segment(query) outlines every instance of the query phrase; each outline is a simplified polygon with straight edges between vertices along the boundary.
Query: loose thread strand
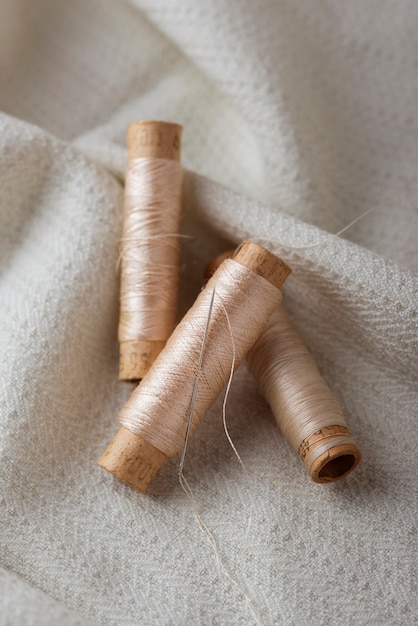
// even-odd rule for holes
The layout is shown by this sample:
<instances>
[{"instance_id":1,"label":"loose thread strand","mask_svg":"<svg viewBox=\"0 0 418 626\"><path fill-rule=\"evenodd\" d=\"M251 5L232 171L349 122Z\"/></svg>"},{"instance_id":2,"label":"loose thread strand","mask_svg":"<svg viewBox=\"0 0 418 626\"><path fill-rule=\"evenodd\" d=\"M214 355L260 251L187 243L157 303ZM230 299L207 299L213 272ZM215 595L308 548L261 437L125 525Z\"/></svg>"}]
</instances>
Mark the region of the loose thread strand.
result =
<instances>
[{"instance_id":1,"label":"loose thread strand","mask_svg":"<svg viewBox=\"0 0 418 626\"><path fill-rule=\"evenodd\" d=\"M179 482L190 503L197 523L202 532L206 537L213 549L216 559L218 565L224 575L234 587L244 598L251 614L257 626L262 626L262 623L253 605L253 600L242 588L232 575L222 559L216 539L202 518L197 508L197 504L192 490L184 474L179 474Z\"/></svg>"},{"instance_id":2,"label":"loose thread strand","mask_svg":"<svg viewBox=\"0 0 418 626\"><path fill-rule=\"evenodd\" d=\"M194 516L199 527L208 540L214 552L218 566L227 579L244 598L251 614L257 626L262 626L262 623L254 605L254 601L251 597L241 586L233 576L221 557L218 544L214 536L198 511L197 503L192 490L183 472L185 458L193 415L193 411L197 396L199 375L202 366L215 295L220 299L221 306L225 314L231 340L232 352L231 368L225 392L222 408L223 427L228 441L242 468L246 477L251 497L250 511L243 542L242 559L245 553L245 547L252 521L254 505L248 472L232 440L227 426L226 415L226 405L233 379L236 357L235 343L229 316L220 296L216 292L214 287L210 303L196 377L193 388L187 424L185 439L178 470L179 482L190 503Z\"/></svg>"},{"instance_id":3,"label":"loose thread strand","mask_svg":"<svg viewBox=\"0 0 418 626\"><path fill-rule=\"evenodd\" d=\"M358 216L348 224L336 233L329 233L330 237L336 238L340 236L350 228L356 223L367 215L377 210L377 207L371 207L364 212ZM312 249L320 246L327 245L327 242L319 242L314 244L310 244L302 246L293 246L279 242L278 246L282 248L286 248L290 250L299 250Z\"/></svg>"},{"instance_id":4,"label":"loose thread strand","mask_svg":"<svg viewBox=\"0 0 418 626\"><path fill-rule=\"evenodd\" d=\"M247 523L247 527L244 536L242 554L242 559L245 554L245 547L249 534L252 522L254 507L255 506L250 476L235 445L232 440L227 426L226 415L226 405L229 394L234 372L236 359L235 346L230 319L225 306L221 302L226 317L231 340L233 354L230 377L227 384L222 407L223 428L229 443L241 467L246 478L248 491L250 495L250 510Z\"/></svg>"}]
</instances>

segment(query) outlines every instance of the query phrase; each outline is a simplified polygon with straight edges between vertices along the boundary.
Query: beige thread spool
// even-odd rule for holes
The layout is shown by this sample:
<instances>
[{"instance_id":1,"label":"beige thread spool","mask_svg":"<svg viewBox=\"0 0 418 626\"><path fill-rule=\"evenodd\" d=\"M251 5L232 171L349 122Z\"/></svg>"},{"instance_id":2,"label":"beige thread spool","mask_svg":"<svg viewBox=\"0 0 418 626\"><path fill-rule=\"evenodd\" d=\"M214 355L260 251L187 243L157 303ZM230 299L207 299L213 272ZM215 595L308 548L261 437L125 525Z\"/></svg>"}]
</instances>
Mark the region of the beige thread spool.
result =
<instances>
[{"instance_id":1,"label":"beige thread spool","mask_svg":"<svg viewBox=\"0 0 418 626\"><path fill-rule=\"evenodd\" d=\"M127 428L123 425L98 462L100 466L113 474L119 479L144 493L168 456L145 438ZM253 276L270 295L269 308L260 315L261 320L259 322L258 302L250 299L252 294L244 293L245 297L257 311L257 328L252 330L254 339L239 337L243 347L237 348L236 368L243 359L248 350L262 331L280 297L279 288L290 273L290 269L282 261L260 246L251 242L244 242L234 258L235 266L241 267L241 271ZM192 317L195 309L199 309L199 301L213 290L210 282L205 290L206 294L201 293L195 304L174 332L165 348L156 361L153 367L133 394L121 413L122 417L127 406L137 402L137 396L152 383L168 355L174 351L179 340L176 334L187 316ZM228 381L228 367L223 380L216 381L217 396ZM212 285L215 285L217 278L224 270L220 269L213 278ZM223 341L230 351L229 338L225 337ZM187 415L182 415L184 429L185 431ZM177 394L182 394L182 389L176 390ZM237 303L237 311L241 307ZM210 400L212 404L216 396ZM210 403L205 410L210 408Z\"/></svg>"},{"instance_id":2,"label":"beige thread spool","mask_svg":"<svg viewBox=\"0 0 418 626\"><path fill-rule=\"evenodd\" d=\"M361 459L360 451L351 437L340 408L334 396L321 375L312 356L304 345L286 312L283 305L279 305L271 317L265 330L247 355L248 364L268 402L279 426L286 438L304 462L313 481L319 483L328 483L344 477L354 469ZM289 424L284 422L282 413L287 412L293 423L298 417L295 408L289 406L290 402L289 389L285 390L285 384L279 374L275 380L270 380L268 386L263 380L268 378L285 352L285 337L291 340L293 351L296 359L303 363L303 367L309 378L309 385L315 387L320 407L325 409L319 419L321 423L318 427L313 426L303 438L298 440ZM224 259L232 256L234 252L229 250L216 258L207 268L205 274L206 279L213 274L216 268ZM294 376L292 383L294 394L300 397L306 392L306 378ZM291 361L281 375L289 375L288 371L292 366ZM297 374L295 361L293 370Z\"/></svg>"},{"instance_id":3,"label":"beige thread spool","mask_svg":"<svg viewBox=\"0 0 418 626\"><path fill-rule=\"evenodd\" d=\"M165 328L158 331L159 337L147 338L147 331L136 327L128 319L131 312L126 301L125 294L131 289L130 285L132 281L141 281L141 268L138 269L137 276L132 277L132 268L129 260L123 256L128 244L122 243L121 293L120 320L118 333L120 346L119 373L119 380L138 380L142 379L164 346L175 325L176 305L171 306L170 310L162 311L167 319L163 321ZM129 125L127 134L128 144L128 172L130 163L137 159L164 160L176 162L180 161L182 127L178 124L160 121L142 121ZM156 266L166 263L177 269L179 261L179 251L173 246L168 247L163 244L154 247L151 253L155 258L149 259ZM178 176L177 186L178 206L173 208L178 214L177 225L174 225L174 232L170 233L161 232L161 235L177 236L179 227L180 213L181 176ZM128 197L125 195L125 213L123 241L125 241L128 227ZM178 282L178 275L170 286L175 301Z\"/></svg>"}]
</instances>

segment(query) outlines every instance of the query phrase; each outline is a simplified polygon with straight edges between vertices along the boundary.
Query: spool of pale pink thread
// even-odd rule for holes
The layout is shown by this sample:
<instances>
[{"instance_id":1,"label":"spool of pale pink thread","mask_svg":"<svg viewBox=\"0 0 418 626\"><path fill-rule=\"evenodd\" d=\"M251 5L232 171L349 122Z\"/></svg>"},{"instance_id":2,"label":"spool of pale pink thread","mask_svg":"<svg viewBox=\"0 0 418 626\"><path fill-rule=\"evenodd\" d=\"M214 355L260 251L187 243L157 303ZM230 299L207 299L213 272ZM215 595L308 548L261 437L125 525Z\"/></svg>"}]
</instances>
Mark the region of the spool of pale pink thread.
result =
<instances>
[{"instance_id":1,"label":"spool of pale pink thread","mask_svg":"<svg viewBox=\"0 0 418 626\"><path fill-rule=\"evenodd\" d=\"M251 242L245 242L232 260L228 259L217 270L190 310L178 325L155 362L120 413L120 429L99 461L99 465L127 484L141 491L145 491L166 459L180 454L184 448L185 437L194 431L227 383L232 367L238 367L265 327L271 314L281 299L279 288L291 271L286 264L265 249Z\"/></svg>"},{"instance_id":2,"label":"spool of pale pink thread","mask_svg":"<svg viewBox=\"0 0 418 626\"><path fill-rule=\"evenodd\" d=\"M285 310L284 306L280 303L270 318L266 328L247 356L247 361L263 395L269 403L278 425L288 441L303 461L313 481L320 483L329 483L344 477L354 469L360 460L360 452L350 433L338 402L321 375L311 354L302 341ZM205 273L206 277L210 276L220 262L233 255L233 250L222 254L209 265Z\"/></svg>"},{"instance_id":3,"label":"spool of pale pink thread","mask_svg":"<svg viewBox=\"0 0 418 626\"><path fill-rule=\"evenodd\" d=\"M159 121L143 121L128 125L128 161L126 177L123 234L121 244L121 271L120 314L118 336L120 345L119 378L123 380L141 380L162 350L176 323L179 268L179 235L182 176L180 157L182 127L177 124Z\"/></svg>"}]
</instances>

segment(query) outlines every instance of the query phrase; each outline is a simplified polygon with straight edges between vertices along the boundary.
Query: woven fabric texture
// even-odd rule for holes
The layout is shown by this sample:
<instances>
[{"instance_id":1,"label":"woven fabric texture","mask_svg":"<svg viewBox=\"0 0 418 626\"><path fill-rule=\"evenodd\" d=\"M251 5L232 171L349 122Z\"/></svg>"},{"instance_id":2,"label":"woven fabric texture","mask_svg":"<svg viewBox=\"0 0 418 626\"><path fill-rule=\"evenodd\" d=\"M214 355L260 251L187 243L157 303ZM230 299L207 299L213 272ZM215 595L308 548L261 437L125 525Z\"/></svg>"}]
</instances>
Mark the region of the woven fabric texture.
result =
<instances>
[{"instance_id":1,"label":"woven fabric texture","mask_svg":"<svg viewBox=\"0 0 418 626\"><path fill-rule=\"evenodd\" d=\"M246 625L254 622L242 591L253 598L261 625L402 625L414 623L417 613L417 395L418 71L418 3L353 0L349 2L153 0L1 0L0 15L0 626L43 624L119 626ZM165 464L146 496L134 492L95 464L118 428L117 416L134 385L117 381L118 264L128 123L142 119L165 119L183 124L184 194L180 312L185 312L201 289L203 267L220 252L248 237L283 257L294 270L284 289L284 303L339 401L364 458L350 477L331 485L315 485L283 437L245 365L236 372L226 409L230 434L251 477L250 485L227 440L222 425L222 398L214 405L190 443L184 467L201 515L216 539L220 556L241 590L225 578L177 480L176 459ZM372 207L371 211L338 238L334 234Z\"/></svg>"}]
</instances>

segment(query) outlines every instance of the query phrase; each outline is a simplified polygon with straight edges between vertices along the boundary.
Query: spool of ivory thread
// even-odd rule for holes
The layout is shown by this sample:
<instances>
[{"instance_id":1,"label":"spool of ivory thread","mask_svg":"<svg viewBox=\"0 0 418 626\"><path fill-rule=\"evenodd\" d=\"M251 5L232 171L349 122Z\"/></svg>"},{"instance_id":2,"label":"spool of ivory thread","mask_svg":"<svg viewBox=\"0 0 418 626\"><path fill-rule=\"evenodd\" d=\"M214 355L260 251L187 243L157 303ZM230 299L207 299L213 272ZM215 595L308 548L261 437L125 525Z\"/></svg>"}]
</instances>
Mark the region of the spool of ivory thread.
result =
<instances>
[{"instance_id":1,"label":"spool of ivory thread","mask_svg":"<svg viewBox=\"0 0 418 626\"><path fill-rule=\"evenodd\" d=\"M151 369L138 386L120 413L121 428L99 461L99 465L113 474L119 479L142 492L146 490L167 457L174 457L182 452L195 382L198 376L198 389L193 408L192 433L228 381L235 351L235 368L239 365L262 332L281 297L279 288L291 271L286 264L265 249L251 242L244 242L233 259L228 259L220 266L199 296L193 306L177 327ZM200 362L202 346L206 332L206 341L201 367ZM212 312L209 318L210 302L212 302Z\"/></svg>"},{"instance_id":2,"label":"spool of ivory thread","mask_svg":"<svg viewBox=\"0 0 418 626\"><path fill-rule=\"evenodd\" d=\"M271 316L266 328L246 357L249 367L257 381L261 392L269 403L279 427L285 437L302 459L314 482L321 483L328 483L344 477L354 469L360 460L360 452L350 434L338 402L321 375L313 358L301 339L281 302ZM216 258L207 268L205 272L206 279L212 275L216 268L224 259L232 256L235 251L228 251Z\"/></svg>"},{"instance_id":3,"label":"spool of ivory thread","mask_svg":"<svg viewBox=\"0 0 418 626\"><path fill-rule=\"evenodd\" d=\"M179 251L178 234L179 230L182 177L180 158L182 127L177 124L159 121L142 121L129 125L127 134L128 144L128 161L126 179L123 233L121 245L121 271L120 316L118 334L120 347L119 380L138 380L142 379L167 341L175 326L177 306Z\"/></svg>"}]
</instances>

